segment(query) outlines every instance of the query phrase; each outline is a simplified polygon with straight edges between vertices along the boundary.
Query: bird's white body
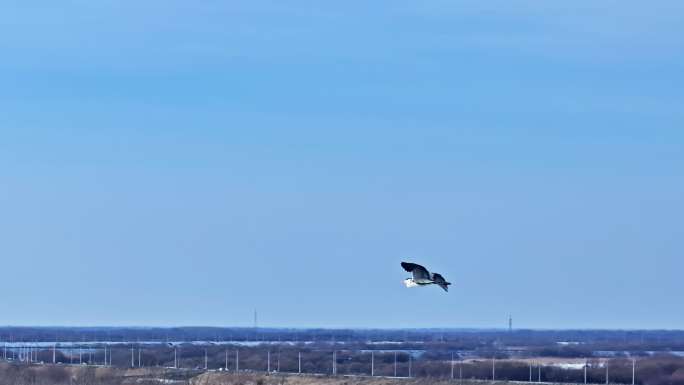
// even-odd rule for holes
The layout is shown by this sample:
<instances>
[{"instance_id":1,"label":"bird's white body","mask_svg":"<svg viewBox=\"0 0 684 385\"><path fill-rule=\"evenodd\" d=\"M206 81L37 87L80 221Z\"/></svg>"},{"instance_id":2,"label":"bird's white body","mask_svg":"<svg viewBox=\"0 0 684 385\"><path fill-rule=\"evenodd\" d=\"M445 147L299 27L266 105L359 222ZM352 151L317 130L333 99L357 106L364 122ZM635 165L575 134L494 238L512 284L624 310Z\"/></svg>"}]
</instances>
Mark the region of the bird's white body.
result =
<instances>
[{"instance_id":1,"label":"bird's white body","mask_svg":"<svg viewBox=\"0 0 684 385\"><path fill-rule=\"evenodd\" d=\"M412 278L408 278L403 281L404 284L407 288L428 285L433 283L432 281L424 279L419 279L417 280Z\"/></svg>"}]
</instances>

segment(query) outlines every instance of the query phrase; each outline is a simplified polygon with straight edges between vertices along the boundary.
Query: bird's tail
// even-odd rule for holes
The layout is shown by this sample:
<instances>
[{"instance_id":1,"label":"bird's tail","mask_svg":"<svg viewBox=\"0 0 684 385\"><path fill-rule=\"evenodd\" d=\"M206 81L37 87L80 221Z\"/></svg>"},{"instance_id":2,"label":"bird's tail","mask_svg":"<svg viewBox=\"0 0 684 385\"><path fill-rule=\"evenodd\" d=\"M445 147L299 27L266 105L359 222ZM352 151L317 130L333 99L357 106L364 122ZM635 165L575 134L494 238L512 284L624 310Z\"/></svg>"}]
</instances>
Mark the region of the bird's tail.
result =
<instances>
[{"instance_id":1,"label":"bird's tail","mask_svg":"<svg viewBox=\"0 0 684 385\"><path fill-rule=\"evenodd\" d=\"M452 284L449 282L443 282L438 284L441 288L447 292L448 292L448 286Z\"/></svg>"}]
</instances>

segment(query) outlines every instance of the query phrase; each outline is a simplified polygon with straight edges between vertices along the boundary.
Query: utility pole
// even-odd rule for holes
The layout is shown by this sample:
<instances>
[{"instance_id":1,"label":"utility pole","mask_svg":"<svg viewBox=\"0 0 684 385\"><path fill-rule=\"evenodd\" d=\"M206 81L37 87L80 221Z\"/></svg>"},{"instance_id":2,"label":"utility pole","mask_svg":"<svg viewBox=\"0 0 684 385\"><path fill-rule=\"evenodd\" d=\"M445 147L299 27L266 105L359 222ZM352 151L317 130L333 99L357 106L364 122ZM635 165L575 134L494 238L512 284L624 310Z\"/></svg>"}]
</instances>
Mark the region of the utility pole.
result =
<instances>
[{"instance_id":1,"label":"utility pole","mask_svg":"<svg viewBox=\"0 0 684 385\"><path fill-rule=\"evenodd\" d=\"M236 350L236 373L239 372L239 350Z\"/></svg>"},{"instance_id":2,"label":"utility pole","mask_svg":"<svg viewBox=\"0 0 684 385\"><path fill-rule=\"evenodd\" d=\"M333 350L333 357L332 370L332 374L335 375L337 374L336 367L336 352L337 351Z\"/></svg>"},{"instance_id":3,"label":"utility pole","mask_svg":"<svg viewBox=\"0 0 684 385\"><path fill-rule=\"evenodd\" d=\"M374 351L371 351L371 375L373 378L374 374Z\"/></svg>"},{"instance_id":4,"label":"utility pole","mask_svg":"<svg viewBox=\"0 0 684 385\"><path fill-rule=\"evenodd\" d=\"M258 324L257 311L255 308L254 313L254 326L255 340L258 340Z\"/></svg>"},{"instance_id":5,"label":"utility pole","mask_svg":"<svg viewBox=\"0 0 684 385\"><path fill-rule=\"evenodd\" d=\"M107 348L105 344L104 351L104 365L102 366L107 366Z\"/></svg>"},{"instance_id":6,"label":"utility pole","mask_svg":"<svg viewBox=\"0 0 684 385\"><path fill-rule=\"evenodd\" d=\"M225 369L227 372L228 368L228 350L226 350L225 353Z\"/></svg>"},{"instance_id":7,"label":"utility pole","mask_svg":"<svg viewBox=\"0 0 684 385\"><path fill-rule=\"evenodd\" d=\"M268 350L267 353L267 373L271 374L269 373L271 372L270 370L270 350Z\"/></svg>"},{"instance_id":8,"label":"utility pole","mask_svg":"<svg viewBox=\"0 0 684 385\"><path fill-rule=\"evenodd\" d=\"M529 366L529 381L531 384L532 380L532 364L530 361Z\"/></svg>"},{"instance_id":9,"label":"utility pole","mask_svg":"<svg viewBox=\"0 0 684 385\"><path fill-rule=\"evenodd\" d=\"M301 366L301 352L299 352L298 355L298 373L301 374L302 367Z\"/></svg>"},{"instance_id":10,"label":"utility pole","mask_svg":"<svg viewBox=\"0 0 684 385\"><path fill-rule=\"evenodd\" d=\"M609 382L609 369L608 362L607 360L605 365L606 367L606 384L610 383Z\"/></svg>"},{"instance_id":11,"label":"utility pole","mask_svg":"<svg viewBox=\"0 0 684 385\"><path fill-rule=\"evenodd\" d=\"M538 382L541 382L541 364L539 364L538 367Z\"/></svg>"},{"instance_id":12,"label":"utility pole","mask_svg":"<svg viewBox=\"0 0 684 385\"><path fill-rule=\"evenodd\" d=\"M589 363L585 362L584 369L584 384L587 384L587 370L588 364Z\"/></svg>"},{"instance_id":13,"label":"utility pole","mask_svg":"<svg viewBox=\"0 0 684 385\"><path fill-rule=\"evenodd\" d=\"M412 355L409 351L409 362L408 373L408 377L411 378L412 374Z\"/></svg>"},{"instance_id":14,"label":"utility pole","mask_svg":"<svg viewBox=\"0 0 684 385\"><path fill-rule=\"evenodd\" d=\"M632 385L635 385L635 375L636 363L636 359L632 359Z\"/></svg>"},{"instance_id":15,"label":"utility pole","mask_svg":"<svg viewBox=\"0 0 684 385\"><path fill-rule=\"evenodd\" d=\"M175 348L174 346L174 368L177 369L178 367L177 350L176 346Z\"/></svg>"},{"instance_id":16,"label":"utility pole","mask_svg":"<svg viewBox=\"0 0 684 385\"><path fill-rule=\"evenodd\" d=\"M451 356L451 363L450 361L451 367L451 373L450 377L452 381L454 378L454 355L452 351ZM395 362L396 364L396 361Z\"/></svg>"},{"instance_id":17,"label":"utility pole","mask_svg":"<svg viewBox=\"0 0 684 385\"><path fill-rule=\"evenodd\" d=\"M134 354L134 349L135 348L131 347L131 367L133 368L135 367Z\"/></svg>"},{"instance_id":18,"label":"utility pole","mask_svg":"<svg viewBox=\"0 0 684 385\"><path fill-rule=\"evenodd\" d=\"M397 353L395 350L394 355L394 377L397 377ZM453 361L453 358L452 359Z\"/></svg>"},{"instance_id":19,"label":"utility pole","mask_svg":"<svg viewBox=\"0 0 684 385\"><path fill-rule=\"evenodd\" d=\"M141 350L143 349L139 348L138 351L138 367L142 367L141 360Z\"/></svg>"},{"instance_id":20,"label":"utility pole","mask_svg":"<svg viewBox=\"0 0 684 385\"><path fill-rule=\"evenodd\" d=\"M495 359L493 356L492 361L492 381L495 381Z\"/></svg>"},{"instance_id":21,"label":"utility pole","mask_svg":"<svg viewBox=\"0 0 684 385\"><path fill-rule=\"evenodd\" d=\"M204 349L205 351L205 362L204 369L207 370L208 368L208 353L206 348Z\"/></svg>"}]
</instances>

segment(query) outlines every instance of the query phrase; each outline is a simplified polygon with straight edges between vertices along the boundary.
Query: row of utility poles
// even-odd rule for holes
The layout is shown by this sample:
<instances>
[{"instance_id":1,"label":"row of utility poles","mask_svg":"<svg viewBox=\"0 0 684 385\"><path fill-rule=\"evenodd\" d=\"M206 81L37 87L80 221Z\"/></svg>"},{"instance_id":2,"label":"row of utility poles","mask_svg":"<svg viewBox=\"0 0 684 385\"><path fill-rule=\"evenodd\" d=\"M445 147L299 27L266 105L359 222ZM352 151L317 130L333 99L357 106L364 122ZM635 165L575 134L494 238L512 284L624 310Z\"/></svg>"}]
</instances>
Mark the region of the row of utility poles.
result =
<instances>
[{"instance_id":1,"label":"row of utility poles","mask_svg":"<svg viewBox=\"0 0 684 385\"><path fill-rule=\"evenodd\" d=\"M337 355L338 351L334 350L332 353L332 374L334 375L338 374L337 365ZM174 363L173 368L180 369L180 356L177 348L174 348ZM302 375L302 353L298 351L297 364L297 373ZM375 376L375 352L371 350L371 376ZM393 367L394 373L394 377L397 377L398 363L398 352L394 351L394 363ZM272 372L271 357L271 353L270 349L267 353L267 364L266 370L269 374ZM222 370L229 371L229 350L225 350L225 364ZM239 350L235 350L235 372L239 371ZM136 367L135 358L135 349L131 346L131 367ZM208 350L204 348L204 369L208 370ZM280 352L278 352L276 361L275 372L280 372ZM412 363L412 357L409 353L408 377L411 377ZM142 367L141 356L141 349L138 349L138 360L137 367Z\"/></svg>"},{"instance_id":2,"label":"row of utility poles","mask_svg":"<svg viewBox=\"0 0 684 385\"><path fill-rule=\"evenodd\" d=\"M4 361L10 360L31 363L45 362L40 360L39 359L39 352L47 350L32 346L26 347L17 347L9 349L9 357L7 347L5 344L2 351L2 357ZM87 363L91 364L94 363L95 354L93 350L89 348L85 353L83 348L68 348L70 364L78 363L83 365L85 356L87 356ZM57 364L57 346L53 345L51 349L51 361L53 364ZM109 349L105 346L103 350L104 354L103 365L111 364L111 353L108 362L107 360L107 352L111 352L111 348ZM78 353L78 361L75 363L75 349Z\"/></svg>"},{"instance_id":3,"label":"row of utility poles","mask_svg":"<svg viewBox=\"0 0 684 385\"><path fill-rule=\"evenodd\" d=\"M458 362L458 375L459 383L463 378L462 361L457 361L454 358L454 353L451 353L450 368L450 377L452 380L456 379L455 371L456 363ZM332 355L332 374L337 376L337 350L333 350ZM398 352L394 350L393 377L397 377L398 372ZM492 362L491 380L496 382L496 359L492 357L491 364ZM636 385L636 360L632 358L632 385ZM375 376L375 351L371 351L371 377ZM408 357L408 378L412 377L412 356L409 352ZM271 373L271 352L267 350L267 373ZM239 371L239 350L235 350L235 372ZM302 374L302 354L298 351L298 374ZM605 364L605 383L609 385L609 367L607 361ZM529 364L529 383L534 382L533 375L533 363ZM541 371L542 365L536 365L537 373L537 377L536 382L541 383ZM588 363L583 366L584 384L587 384L588 377L587 375ZM224 370L228 371L228 350L226 350L225 357L225 366ZM205 349L205 361L204 370L208 369L208 362L207 349ZM276 371L280 373L280 353L278 353L277 367Z\"/></svg>"},{"instance_id":4,"label":"row of utility poles","mask_svg":"<svg viewBox=\"0 0 684 385\"><path fill-rule=\"evenodd\" d=\"M51 351L51 364L57 364L57 346L55 345L48 349L30 346L28 347L16 347L8 349L5 344L2 351L2 358L5 362L10 360L29 363L44 363L39 358L39 353L46 350ZM60 350L68 350L69 360L69 364L82 364L86 363L94 365L95 353L94 349L89 348L84 352L83 347L78 348L60 348ZM104 356L103 361L104 366L111 366L111 348L103 347ZM76 361L76 350L78 353L78 360ZM87 357L87 361L83 360Z\"/></svg>"},{"instance_id":5,"label":"row of utility poles","mask_svg":"<svg viewBox=\"0 0 684 385\"><path fill-rule=\"evenodd\" d=\"M29 363L38 362L39 347L18 347L10 350L11 359ZM137 348L137 363L136 359L136 350L132 345L130 349L131 355L131 368L143 367L142 354L142 348ZM112 366L112 349L104 345L103 354L103 366ZM450 364L450 376L452 380L456 379L455 367L456 361L452 352ZM337 376L337 350L332 351L332 374ZM398 352L394 350L393 377L398 377ZM173 368L180 369L180 357L178 348L174 348L174 363ZM492 357L491 380L496 382L496 359ZM636 360L632 358L632 385L636 385ZM371 376L375 376L375 351L371 351ZM412 377L412 355L408 353L408 377ZM94 351L90 347L87 352L89 364L94 364ZM302 374L302 353L298 351L298 374ZM267 353L267 372L272 373L270 349ZM541 382L541 365L536 364L536 382ZM605 384L610 383L608 362L605 362ZM235 371L239 372L239 350L235 350ZM82 348L78 348L78 364L83 364L84 353ZM229 350L225 350L225 365L224 370L229 371ZM458 379L463 380L462 361L458 360ZM533 363L529 363L529 383L535 382L533 376ZM584 384L587 384L588 378L587 372L589 364L584 364L583 369ZM57 363L56 357L57 345L52 345L52 364ZM204 369L208 370L208 350L204 348ZM70 363L74 364L75 357L74 348L69 348ZM8 350L6 344L3 348L3 360L8 361ZM280 372L280 352L277 353L276 372Z\"/></svg>"},{"instance_id":6,"label":"row of utility poles","mask_svg":"<svg viewBox=\"0 0 684 385\"><path fill-rule=\"evenodd\" d=\"M631 384L634 385L636 384L636 359L632 359L632 375ZM583 378L584 384L588 384L588 373L587 373L589 365L586 362L583 366ZM605 384L610 384L609 371L609 367L608 362L605 362ZM529 368L529 382L533 382L533 365L534 364L530 363ZM537 382L541 382L541 365L537 365ZM495 361L496 360L492 359L492 380L496 379L495 378Z\"/></svg>"}]
</instances>

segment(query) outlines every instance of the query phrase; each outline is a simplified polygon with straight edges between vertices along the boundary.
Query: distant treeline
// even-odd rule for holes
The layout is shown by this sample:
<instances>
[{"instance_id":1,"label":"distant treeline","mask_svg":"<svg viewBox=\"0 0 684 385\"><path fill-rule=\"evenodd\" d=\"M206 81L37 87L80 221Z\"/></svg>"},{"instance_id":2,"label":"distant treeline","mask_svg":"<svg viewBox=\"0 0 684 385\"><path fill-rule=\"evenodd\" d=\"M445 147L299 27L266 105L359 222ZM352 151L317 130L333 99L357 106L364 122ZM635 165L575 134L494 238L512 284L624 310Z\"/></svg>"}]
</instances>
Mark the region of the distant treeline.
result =
<instances>
[{"instance_id":1,"label":"distant treeline","mask_svg":"<svg viewBox=\"0 0 684 385\"><path fill-rule=\"evenodd\" d=\"M655 348L665 346L684 350L684 331L680 330L537 330L515 329L511 331L506 330L472 329L315 329L192 327L159 328L91 327L0 327L0 341L94 341L191 341L195 340L208 341L298 341L375 342L382 341L405 342L446 342L455 343L470 348L489 343L496 342L511 346L543 346L561 341L568 342L570 346L575 343L589 343L599 346L636 346L642 348Z\"/></svg>"},{"instance_id":2,"label":"distant treeline","mask_svg":"<svg viewBox=\"0 0 684 385\"><path fill-rule=\"evenodd\" d=\"M335 343L344 343L351 347L361 349L372 346L390 349L401 343L402 349L422 349L434 351L475 351L487 356L508 357L522 354L557 357L590 357L603 350L610 355L646 356L653 351L684 351L684 331L654 330L611 331L607 330L526 330L430 329L371 329L367 330L339 329L216 328L212 327L146 328L116 328L94 327L73 328L51 327L0 327L0 342L50 342L99 341L122 342L145 341L167 342L198 341L277 341Z\"/></svg>"}]
</instances>

